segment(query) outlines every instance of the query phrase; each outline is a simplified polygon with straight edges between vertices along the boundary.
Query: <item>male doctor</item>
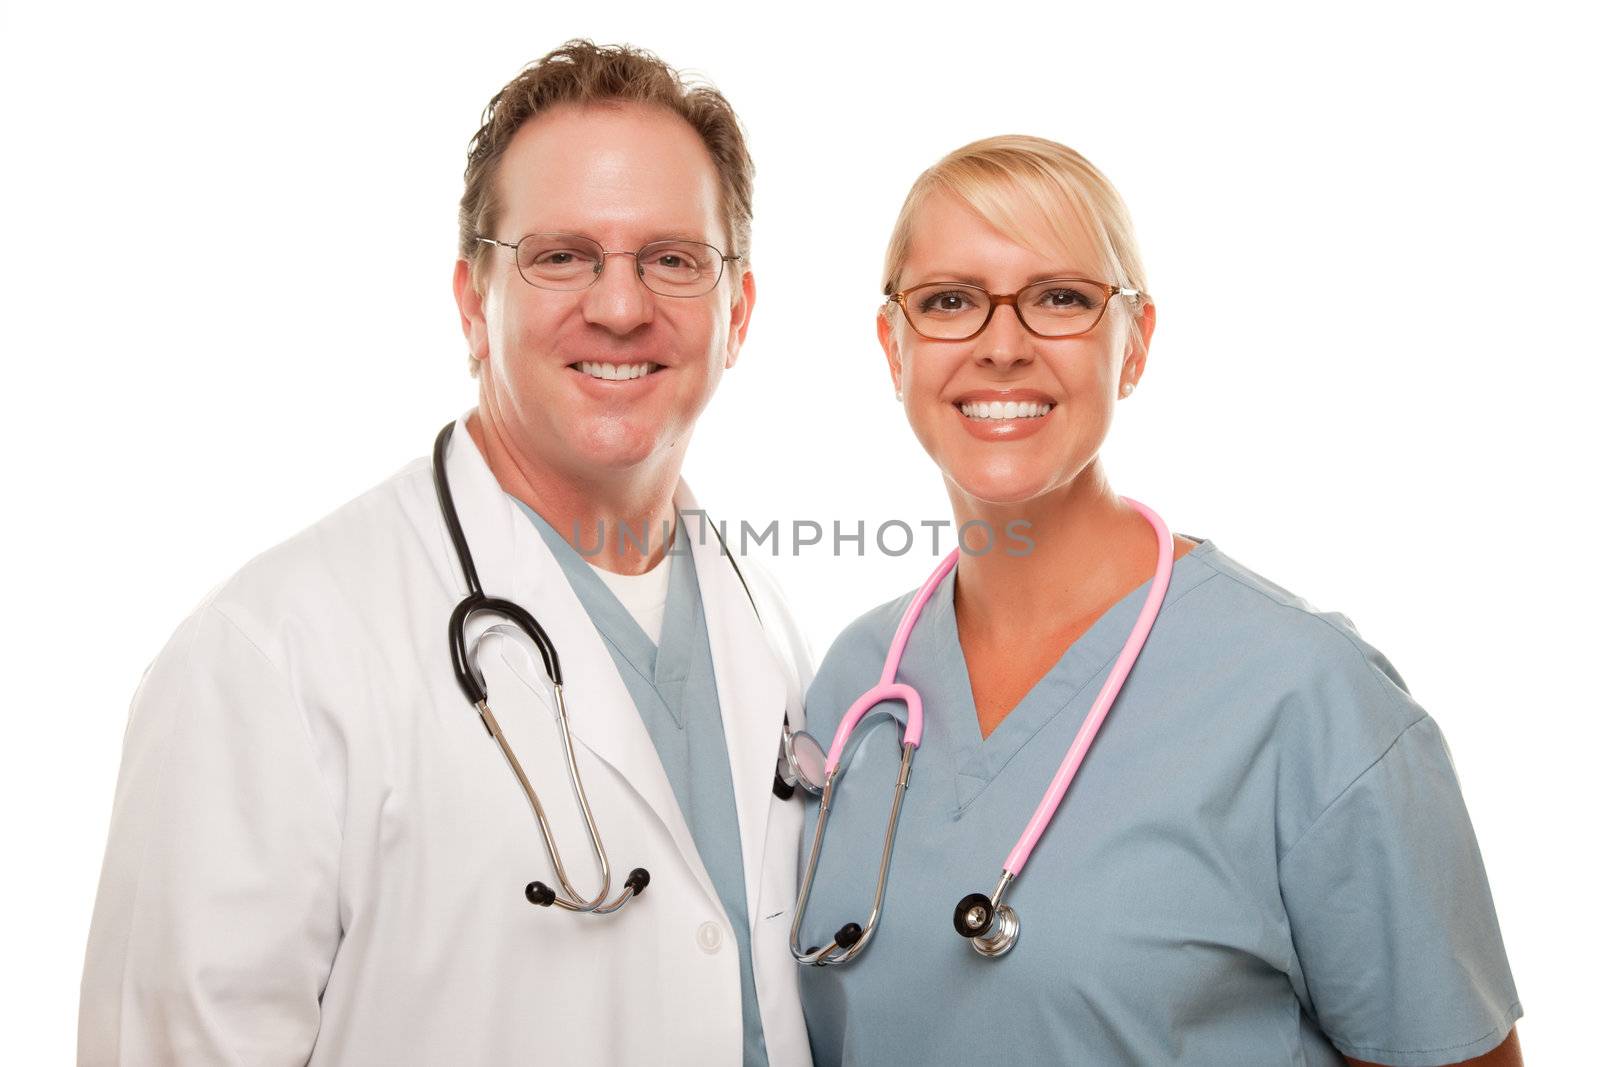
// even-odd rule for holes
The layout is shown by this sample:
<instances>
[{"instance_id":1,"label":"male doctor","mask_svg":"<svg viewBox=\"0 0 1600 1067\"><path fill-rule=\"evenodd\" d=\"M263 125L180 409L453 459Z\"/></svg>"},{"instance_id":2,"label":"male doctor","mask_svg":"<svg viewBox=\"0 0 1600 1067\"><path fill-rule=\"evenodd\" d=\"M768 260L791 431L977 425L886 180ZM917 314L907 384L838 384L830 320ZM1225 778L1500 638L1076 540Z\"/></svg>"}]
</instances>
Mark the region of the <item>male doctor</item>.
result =
<instances>
[{"instance_id":1,"label":"male doctor","mask_svg":"<svg viewBox=\"0 0 1600 1067\"><path fill-rule=\"evenodd\" d=\"M423 459L247 566L206 598L148 671L133 704L82 986L79 1061L88 1064L473 1064L586 1063L805 1064L809 1058L787 941L801 809L773 793L784 714L798 722L810 665L778 595L749 562L728 557L679 477L696 420L742 347L756 290L748 266L752 168L734 113L714 90L690 87L652 55L575 40L525 70L493 99L469 153L454 290L479 390L479 405L453 427L444 469L483 592L518 603L541 622L559 654L575 764L611 868L606 900L630 899L610 915L551 906L544 892L598 896L603 877L568 772L554 690L537 649L501 616L472 617L464 641L499 728L544 806L567 879L554 866L527 794L453 671L448 621L469 588ZM634 896L621 884L633 867L649 870L648 887Z\"/></svg>"}]
</instances>

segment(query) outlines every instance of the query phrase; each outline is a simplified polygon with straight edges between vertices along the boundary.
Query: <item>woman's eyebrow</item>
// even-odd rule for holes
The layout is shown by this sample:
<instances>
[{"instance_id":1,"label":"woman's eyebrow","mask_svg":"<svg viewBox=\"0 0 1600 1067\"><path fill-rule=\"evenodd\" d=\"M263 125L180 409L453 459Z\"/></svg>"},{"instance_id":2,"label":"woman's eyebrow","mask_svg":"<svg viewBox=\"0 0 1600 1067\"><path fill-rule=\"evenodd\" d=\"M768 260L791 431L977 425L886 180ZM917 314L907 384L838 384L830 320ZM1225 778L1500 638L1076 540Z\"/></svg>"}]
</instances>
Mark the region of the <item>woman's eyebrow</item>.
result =
<instances>
[{"instance_id":1,"label":"woman's eyebrow","mask_svg":"<svg viewBox=\"0 0 1600 1067\"><path fill-rule=\"evenodd\" d=\"M917 285L934 284L945 282L970 285L987 291L991 287L974 275L959 271L932 271ZM1094 280L1088 273L1075 269L1057 268L1031 274L1021 288L1025 288L1047 280Z\"/></svg>"},{"instance_id":2,"label":"woman's eyebrow","mask_svg":"<svg viewBox=\"0 0 1600 1067\"><path fill-rule=\"evenodd\" d=\"M930 271L922 282L915 283L918 285L944 283L945 282L970 285L979 288L985 288L985 283L976 276L957 271Z\"/></svg>"}]
</instances>

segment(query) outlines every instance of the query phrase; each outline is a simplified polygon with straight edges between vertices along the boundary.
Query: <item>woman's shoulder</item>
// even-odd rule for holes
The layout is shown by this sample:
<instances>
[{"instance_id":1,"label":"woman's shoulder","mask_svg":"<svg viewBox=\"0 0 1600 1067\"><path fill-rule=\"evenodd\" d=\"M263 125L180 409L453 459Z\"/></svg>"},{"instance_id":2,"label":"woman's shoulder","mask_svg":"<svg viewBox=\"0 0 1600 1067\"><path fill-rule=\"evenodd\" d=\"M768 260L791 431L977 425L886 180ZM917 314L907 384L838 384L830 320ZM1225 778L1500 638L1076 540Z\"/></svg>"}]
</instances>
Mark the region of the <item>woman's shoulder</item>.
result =
<instances>
[{"instance_id":1,"label":"woman's shoulder","mask_svg":"<svg viewBox=\"0 0 1600 1067\"><path fill-rule=\"evenodd\" d=\"M1205 541L1189 554L1200 573L1188 590L1196 595L1184 597L1204 625L1212 628L1237 647L1270 651L1286 658L1289 663L1331 662L1360 667L1363 672L1377 672L1404 689L1400 676L1388 659L1364 638L1350 617L1341 612L1320 608L1304 597L1267 578L1217 548L1214 542Z\"/></svg>"},{"instance_id":2,"label":"woman's shoulder","mask_svg":"<svg viewBox=\"0 0 1600 1067\"><path fill-rule=\"evenodd\" d=\"M1323 609L1206 543L1189 554L1206 573L1180 602L1187 609L1174 614L1173 640L1207 662L1217 681L1242 699L1232 705L1242 712L1247 705L1258 709L1272 731L1297 737L1331 763L1358 766L1381 755L1397 738L1426 717L1391 659L1365 638L1345 613Z\"/></svg>"}]
</instances>

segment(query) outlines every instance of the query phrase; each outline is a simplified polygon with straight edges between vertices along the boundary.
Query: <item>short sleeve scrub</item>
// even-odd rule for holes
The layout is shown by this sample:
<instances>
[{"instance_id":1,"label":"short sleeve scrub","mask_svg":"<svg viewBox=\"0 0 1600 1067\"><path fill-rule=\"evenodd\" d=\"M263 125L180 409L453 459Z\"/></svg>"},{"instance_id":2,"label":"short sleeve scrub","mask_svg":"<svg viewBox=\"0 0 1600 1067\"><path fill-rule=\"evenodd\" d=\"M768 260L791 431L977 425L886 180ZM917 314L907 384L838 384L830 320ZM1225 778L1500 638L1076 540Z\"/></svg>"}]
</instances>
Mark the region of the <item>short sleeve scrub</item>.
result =
<instances>
[{"instance_id":1,"label":"short sleeve scrub","mask_svg":"<svg viewBox=\"0 0 1600 1067\"><path fill-rule=\"evenodd\" d=\"M817 1064L1343 1064L1341 1056L1407 1065L1454 1063L1496 1048L1521 1014L1483 866L1447 747L1434 721L1412 700L1395 668L1339 614L1318 612L1203 541L1178 560L1156 625L1057 814L1007 898L1022 922L1018 944L997 960L979 956L951 925L956 901L971 892L988 892L1122 648L1150 588L1147 582L1103 614L991 733L981 738L952 606L956 569L933 594L910 638L898 677L922 693L926 728L906 793L879 930L861 955L845 966L802 969L802 995ZM841 776L801 944L824 945L844 922L866 922L899 758L895 702L864 718ZM908 595L862 616L837 639L806 698L808 729L827 745L842 714L877 678ZM803 844L809 848L816 815L812 799Z\"/></svg>"}]
</instances>

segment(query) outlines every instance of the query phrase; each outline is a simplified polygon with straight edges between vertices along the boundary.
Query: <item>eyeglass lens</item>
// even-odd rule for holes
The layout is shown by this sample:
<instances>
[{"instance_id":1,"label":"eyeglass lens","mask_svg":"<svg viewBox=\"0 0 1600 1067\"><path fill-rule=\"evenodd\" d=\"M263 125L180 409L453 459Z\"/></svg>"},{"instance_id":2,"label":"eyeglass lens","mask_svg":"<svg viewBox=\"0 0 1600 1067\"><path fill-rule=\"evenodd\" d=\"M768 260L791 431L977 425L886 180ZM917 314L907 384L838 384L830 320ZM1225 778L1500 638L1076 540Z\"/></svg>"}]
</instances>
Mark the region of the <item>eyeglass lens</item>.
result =
<instances>
[{"instance_id":1,"label":"eyeglass lens","mask_svg":"<svg viewBox=\"0 0 1600 1067\"><path fill-rule=\"evenodd\" d=\"M1108 298L1100 286L1092 282L1066 279L1040 282L1021 291L1016 298L1016 312L1030 329L1045 337L1066 337L1086 332L1094 327L1103 313ZM937 283L914 288L905 294L905 307L912 325L919 333L932 338L958 340L974 336L983 326L991 311L990 295L978 287L954 283Z\"/></svg>"},{"instance_id":2,"label":"eyeglass lens","mask_svg":"<svg viewBox=\"0 0 1600 1067\"><path fill-rule=\"evenodd\" d=\"M599 244L582 237L553 234L531 234L517 244L517 268L527 282L539 287L558 290L579 290L593 284L601 272L606 255ZM695 296L710 291L719 281L724 259L717 249L709 245L691 241L668 240L647 244L635 254L638 272L645 286L658 294L670 296Z\"/></svg>"}]
</instances>

